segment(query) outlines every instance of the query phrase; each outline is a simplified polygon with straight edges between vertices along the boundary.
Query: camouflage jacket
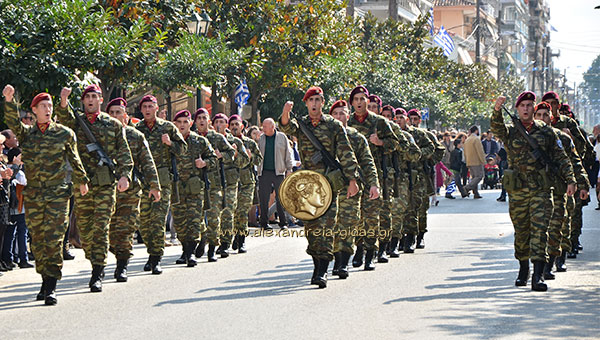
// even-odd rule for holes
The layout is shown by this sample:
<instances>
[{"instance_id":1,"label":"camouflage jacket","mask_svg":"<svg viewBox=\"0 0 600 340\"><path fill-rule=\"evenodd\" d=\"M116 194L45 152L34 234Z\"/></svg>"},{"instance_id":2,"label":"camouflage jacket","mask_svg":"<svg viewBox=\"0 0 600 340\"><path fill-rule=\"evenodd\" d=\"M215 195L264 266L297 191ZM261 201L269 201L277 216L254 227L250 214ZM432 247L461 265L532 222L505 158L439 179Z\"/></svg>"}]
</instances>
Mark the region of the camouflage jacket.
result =
<instances>
[{"instance_id":1,"label":"camouflage jacket","mask_svg":"<svg viewBox=\"0 0 600 340\"><path fill-rule=\"evenodd\" d=\"M243 142L245 146L246 150L249 150L251 155L250 160L247 166L240 170L240 178L247 176L252 179L252 182L255 183L256 181L254 167L260 165L263 159L263 157L256 142L253 139L243 135L241 135L241 138L239 137Z\"/></svg>"},{"instance_id":2,"label":"camouflage jacket","mask_svg":"<svg viewBox=\"0 0 600 340\"><path fill-rule=\"evenodd\" d=\"M138 191L142 186L147 186L151 189L160 190L159 180L155 164L148 143L143 134L132 126L125 126L126 137L129 146L136 171L142 175L143 179L143 183L142 184L134 171L134 173L136 180L132 181L132 186L126 191Z\"/></svg>"},{"instance_id":3,"label":"camouflage jacket","mask_svg":"<svg viewBox=\"0 0 600 340\"><path fill-rule=\"evenodd\" d=\"M517 171L521 179L525 180L528 185L534 187L538 186L540 170L543 170L543 165L530 156L531 148L527 141L517 130L513 125L506 126L501 111L494 110L491 119L491 130L497 137L503 141L507 154L509 168ZM560 140L552 128L540 121L534 121L529 134L532 138L536 140L541 150L547 154L555 163L558 167L559 174L568 184L572 184L576 183L572 166Z\"/></svg>"},{"instance_id":4,"label":"camouflage jacket","mask_svg":"<svg viewBox=\"0 0 600 340\"><path fill-rule=\"evenodd\" d=\"M579 155L585 155L586 151L586 147L589 143L582 133L577 123L573 118L560 114L559 115L557 121L552 120L552 126L557 129L561 130L564 129L568 129L573 137L572 138L575 145L577 151Z\"/></svg>"},{"instance_id":5,"label":"camouflage jacket","mask_svg":"<svg viewBox=\"0 0 600 340\"><path fill-rule=\"evenodd\" d=\"M326 114L322 114L320 119L316 126L313 125L308 114L297 118L303 121L331 156L337 159L341 166L343 173L347 180L355 179L359 183L358 172L358 164L349 141L346 133L342 124L331 116ZM286 134L296 136L298 140L298 150L304 170L313 170L322 173L336 169L328 169L322 160L318 162L314 163L313 158L318 151L304 134L301 130L295 118L291 118L287 125L283 125L279 119L279 126L282 132Z\"/></svg>"},{"instance_id":6,"label":"camouflage jacket","mask_svg":"<svg viewBox=\"0 0 600 340\"><path fill-rule=\"evenodd\" d=\"M88 125L92 133L99 144L107 155L115 163L115 172L114 174L117 179L124 177L131 179L131 175L133 166L133 162L122 123L101 111L92 125L84 114L76 113L71 111L70 107L64 108L59 105L56 108L57 117L61 123L69 127L76 133L78 150L83 164L92 181L98 167L99 158L95 152L89 152L86 147L90 142L85 135L74 115L79 114Z\"/></svg>"},{"instance_id":7,"label":"camouflage jacket","mask_svg":"<svg viewBox=\"0 0 600 340\"><path fill-rule=\"evenodd\" d=\"M244 142L241 139L234 136L228 132L226 134L227 141L232 145L236 145L237 149L235 153L233 165L232 167L234 167L238 169L242 169L250 164L250 158L247 153ZM226 171L228 168L226 166Z\"/></svg>"},{"instance_id":8,"label":"camouflage jacket","mask_svg":"<svg viewBox=\"0 0 600 340\"><path fill-rule=\"evenodd\" d=\"M560 139L567 155L573 167L574 173L577 183L578 189L588 190L590 186L590 183L588 179L587 173L584 168L580 157L577 152L576 148L570 136L566 133L558 129L554 129L554 130Z\"/></svg>"},{"instance_id":9,"label":"camouflage jacket","mask_svg":"<svg viewBox=\"0 0 600 340\"><path fill-rule=\"evenodd\" d=\"M356 118L356 114L351 115L347 123L348 127L353 127L366 137L368 141L370 136L375 133L376 133L379 139L383 141L383 145L379 146L369 143L377 168L380 170L382 162L382 158L383 154L389 155L399 148L399 141L398 136L395 135L387 119L372 112L367 112L367 115L362 123ZM403 139L404 149L408 145L407 141Z\"/></svg>"},{"instance_id":10,"label":"camouflage jacket","mask_svg":"<svg viewBox=\"0 0 600 340\"><path fill-rule=\"evenodd\" d=\"M28 187L45 187L44 192L54 196L62 196L65 188L60 188L65 179L67 172L67 160L73 169L73 181L78 185L90 182L78 153L75 133L70 128L51 121L49 126L43 134L35 123L34 126L27 126L20 121L17 106L13 103L5 103L5 117L7 125L15 134L22 150L22 159L25 165Z\"/></svg>"},{"instance_id":11,"label":"camouflage jacket","mask_svg":"<svg viewBox=\"0 0 600 340\"><path fill-rule=\"evenodd\" d=\"M421 157L421 151L411 134L406 131L402 130L400 126L394 122L389 121L390 125L392 129L396 136L398 136L399 140L406 139L407 142L405 146L400 143L397 151L399 156L399 160L403 162L417 162Z\"/></svg>"},{"instance_id":12,"label":"camouflage jacket","mask_svg":"<svg viewBox=\"0 0 600 340\"><path fill-rule=\"evenodd\" d=\"M182 182L186 182L192 177L202 177L202 173L203 169L206 171L212 171L217 168L217 158L215 153L207 138L204 137L190 130L190 133L185 140L188 147L185 152L177 156L178 168L180 179ZM207 163L205 168L196 168L195 159L201 158Z\"/></svg>"},{"instance_id":13,"label":"camouflage jacket","mask_svg":"<svg viewBox=\"0 0 600 340\"><path fill-rule=\"evenodd\" d=\"M431 158L431 164L434 165L440 162L443 158L445 151L445 147L439 142L437 138L431 131L425 130L424 130L427 136L434 145L434 152Z\"/></svg>"},{"instance_id":14,"label":"camouflage jacket","mask_svg":"<svg viewBox=\"0 0 600 340\"><path fill-rule=\"evenodd\" d=\"M411 162L412 170L424 170L424 162L431 160L436 150L435 144L431 141L426 132L422 129L406 125L405 130L406 132L410 133L421 152L421 156L420 161L416 162Z\"/></svg>"},{"instance_id":15,"label":"camouflage jacket","mask_svg":"<svg viewBox=\"0 0 600 340\"><path fill-rule=\"evenodd\" d=\"M222 163L224 168L232 167L234 163L235 150L223 135L218 133L214 130L208 130L206 134L199 134L207 138L213 149L214 150L219 150L222 156L218 161L215 168L208 170L208 177L213 186L210 187L216 189L221 189L220 167L220 163ZM218 183L219 185L213 185Z\"/></svg>"},{"instance_id":16,"label":"camouflage jacket","mask_svg":"<svg viewBox=\"0 0 600 340\"><path fill-rule=\"evenodd\" d=\"M374 186L379 188L379 182L377 168L369 147L367 139L355 129L351 127L346 127L347 135L356 158L363 175L366 183L362 183L367 186L366 190Z\"/></svg>"}]
</instances>

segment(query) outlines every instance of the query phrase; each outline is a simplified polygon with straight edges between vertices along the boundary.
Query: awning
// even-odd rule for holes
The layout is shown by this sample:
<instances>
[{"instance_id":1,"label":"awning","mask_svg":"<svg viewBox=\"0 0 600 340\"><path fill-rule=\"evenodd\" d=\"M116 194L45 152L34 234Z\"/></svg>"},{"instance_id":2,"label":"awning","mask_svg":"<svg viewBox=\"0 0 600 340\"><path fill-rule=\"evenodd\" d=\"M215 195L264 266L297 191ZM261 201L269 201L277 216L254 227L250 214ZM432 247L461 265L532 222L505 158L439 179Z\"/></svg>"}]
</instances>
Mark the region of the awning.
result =
<instances>
[{"instance_id":1,"label":"awning","mask_svg":"<svg viewBox=\"0 0 600 340\"><path fill-rule=\"evenodd\" d=\"M473 64L473 61L468 51L460 47L457 48L457 49L460 60L462 64L468 65Z\"/></svg>"}]
</instances>

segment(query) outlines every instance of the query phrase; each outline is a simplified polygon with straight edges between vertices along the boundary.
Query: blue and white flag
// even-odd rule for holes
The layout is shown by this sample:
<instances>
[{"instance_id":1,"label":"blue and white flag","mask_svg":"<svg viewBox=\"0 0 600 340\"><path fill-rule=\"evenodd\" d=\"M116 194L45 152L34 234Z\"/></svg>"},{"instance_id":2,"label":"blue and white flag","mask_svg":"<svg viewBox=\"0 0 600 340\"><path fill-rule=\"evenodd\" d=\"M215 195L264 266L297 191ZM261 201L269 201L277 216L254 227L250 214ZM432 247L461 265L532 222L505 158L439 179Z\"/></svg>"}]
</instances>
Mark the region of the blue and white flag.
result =
<instances>
[{"instance_id":1,"label":"blue and white flag","mask_svg":"<svg viewBox=\"0 0 600 340\"><path fill-rule=\"evenodd\" d=\"M434 34L434 10L432 6L429 11L430 16L428 20L428 21L430 28L430 35L433 36Z\"/></svg>"},{"instance_id":2,"label":"blue and white flag","mask_svg":"<svg viewBox=\"0 0 600 340\"><path fill-rule=\"evenodd\" d=\"M249 90L247 84L245 80L241 80L243 81L238 86L235 91L235 102L238 106L238 113L241 113L243 106L246 105L250 96Z\"/></svg>"},{"instance_id":3,"label":"blue and white flag","mask_svg":"<svg viewBox=\"0 0 600 340\"><path fill-rule=\"evenodd\" d=\"M434 43L435 43L441 47L443 51L443 54L447 57L449 57L455 49L455 46L453 40L445 29L442 25L438 33L434 38Z\"/></svg>"},{"instance_id":4,"label":"blue and white flag","mask_svg":"<svg viewBox=\"0 0 600 340\"><path fill-rule=\"evenodd\" d=\"M446 195L451 194L455 191L456 191L457 187L455 181L453 180L447 185L446 190Z\"/></svg>"}]
</instances>

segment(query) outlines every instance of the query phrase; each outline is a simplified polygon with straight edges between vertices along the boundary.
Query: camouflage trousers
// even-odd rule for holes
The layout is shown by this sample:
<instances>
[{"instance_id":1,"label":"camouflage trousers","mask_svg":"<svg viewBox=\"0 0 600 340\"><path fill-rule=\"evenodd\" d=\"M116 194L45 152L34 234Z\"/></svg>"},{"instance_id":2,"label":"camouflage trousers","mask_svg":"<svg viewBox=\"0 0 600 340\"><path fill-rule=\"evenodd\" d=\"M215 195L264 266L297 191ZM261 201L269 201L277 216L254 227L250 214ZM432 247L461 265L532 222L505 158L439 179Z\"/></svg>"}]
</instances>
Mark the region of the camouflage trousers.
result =
<instances>
[{"instance_id":1,"label":"camouflage trousers","mask_svg":"<svg viewBox=\"0 0 600 340\"><path fill-rule=\"evenodd\" d=\"M574 199L575 203L571 220L571 240L573 241L577 239L581 235L582 231L582 226L583 222L582 215L583 203L579 196L579 190L574 194Z\"/></svg>"},{"instance_id":2,"label":"camouflage trousers","mask_svg":"<svg viewBox=\"0 0 600 340\"><path fill-rule=\"evenodd\" d=\"M575 207L575 199L571 196L567 196L566 201L566 217L564 223L562 227L562 237L560 245L562 251L568 252L572 251L571 240L571 221L572 217Z\"/></svg>"},{"instance_id":3,"label":"camouflage trousers","mask_svg":"<svg viewBox=\"0 0 600 340\"><path fill-rule=\"evenodd\" d=\"M390 173L386 181L390 193L388 198L386 200L382 195L381 200L381 209L380 214L378 236L379 244L385 242L389 242L391 236L392 226L393 204L393 177ZM383 183L383 176L379 176L380 183Z\"/></svg>"},{"instance_id":4,"label":"camouflage trousers","mask_svg":"<svg viewBox=\"0 0 600 340\"><path fill-rule=\"evenodd\" d=\"M377 241L379 233L380 211L382 208L382 203L383 199L381 196L374 200L369 199L369 190L363 190L361 197L360 208L361 208L358 232L358 237L355 238L355 245L363 245L365 250L377 250L378 248Z\"/></svg>"},{"instance_id":5,"label":"camouflage trousers","mask_svg":"<svg viewBox=\"0 0 600 340\"><path fill-rule=\"evenodd\" d=\"M63 239L68 226L68 213L69 199L71 195L71 187L64 185L64 195L51 196L45 193L45 189L41 188L27 187L24 192L25 200L25 209L27 225L31 236L31 249L35 257L35 267L37 272L43 277L62 278L63 256Z\"/></svg>"},{"instance_id":6,"label":"camouflage trousers","mask_svg":"<svg viewBox=\"0 0 600 340\"><path fill-rule=\"evenodd\" d=\"M416 180L413 184L413 189L410 193L409 197L410 197L403 224L403 234L417 235L419 231L419 212L422 208L423 202L423 197L427 197L426 192L426 185L427 185L423 176L419 175Z\"/></svg>"},{"instance_id":7,"label":"camouflage trousers","mask_svg":"<svg viewBox=\"0 0 600 340\"><path fill-rule=\"evenodd\" d=\"M204 193L196 194L187 194L180 191L180 200L179 204L171 206L172 211L173 223L177 231L177 237L181 244L188 242L195 242L199 240L201 234L205 228L203 221L204 217L203 203L204 197Z\"/></svg>"},{"instance_id":8,"label":"camouflage trousers","mask_svg":"<svg viewBox=\"0 0 600 340\"><path fill-rule=\"evenodd\" d=\"M109 230L110 252L114 254L117 260L127 260L133 256L132 250L133 248L133 233L137 230L139 225L141 190L133 191L129 190L117 193L116 206L115 212L112 217Z\"/></svg>"},{"instance_id":9,"label":"camouflage trousers","mask_svg":"<svg viewBox=\"0 0 600 340\"><path fill-rule=\"evenodd\" d=\"M235 213L234 222L234 230L236 234L242 234L246 235L248 232L248 214L253 202L256 185L257 184L253 183L247 185L243 185L240 183L238 187L237 201L237 205Z\"/></svg>"},{"instance_id":10,"label":"camouflage trousers","mask_svg":"<svg viewBox=\"0 0 600 340\"><path fill-rule=\"evenodd\" d=\"M149 189L144 189L142 195L140 206L140 220L139 231L147 248L148 254L152 256L162 256L164 253L166 226L166 219L169 208L171 195L171 183L161 185L161 198L159 202L154 202L154 198L149 196Z\"/></svg>"},{"instance_id":11,"label":"camouflage trousers","mask_svg":"<svg viewBox=\"0 0 600 340\"><path fill-rule=\"evenodd\" d=\"M237 206L238 183L237 182L233 184L227 184L227 188L224 190L225 196L225 208L223 209L221 214L220 237L221 244L226 243L230 244L232 240L234 233L234 216Z\"/></svg>"},{"instance_id":12,"label":"camouflage trousers","mask_svg":"<svg viewBox=\"0 0 600 340\"><path fill-rule=\"evenodd\" d=\"M340 252L353 253L353 245L354 239L357 234L360 221L360 217L361 191L354 196L347 199L347 188L344 188L339 194L337 201L338 209L336 222L334 230L335 235L334 238L333 253Z\"/></svg>"},{"instance_id":13,"label":"camouflage trousers","mask_svg":"<svg viewBox=\"0 0 600 340\"><path fill-rule=\"evenodd\" d=\"M337 206L337 194L333 192L332 202L328 210L320 218L310 221L304 221L305 226L304 229L306 237L308 241L307 253L312 256L321 259L326 259L330 262L333 258L334 229L336 224Z\"/></svg>"},{"instance_id":14,"label":"camouflage trousers","mask_svg":"<svg viewBox=\"0 0 600 340\"><path fill-rule=\"evenodd\" d=\"M550 192L526 187L509 193L509 213L514 227L515 233L514 248L515 246L515 258L520 261L529 260L547 262L548 258L547 252L548 232L549 219L552 215L553 205Z\"/></svg>"},{"instance_id":15,"label":"camouflage trousers","mask_svg":"<svg viewBox=\"0 0 600 340\"><path fill-rule=\"evenodd\" d=\"M399 192L393 200L392 205L392 237L402 238L403 234L403 225L410 202L410 192L408 184L408 181L402 181L399 185Z\"/></svg>"},{"instance_id":16,"label":"camouflage trousers","mask_svg":"<svg viewBox=\"0 0 600 340\"><path fill-rule=\"evenodd\" d=\"M91 185L88 193L84 196L81 195L79 190L75 190L75 213L77 226L80 231L80 235L86 258L94 265L106 266L109 244L109 228L112 216L115 210L116 198L116 184L108 186L97 186Z\"/></svg>"},{"instance_id":17,"label":"camouflage trousers","mask_svg":"<svg viewBox=\"0 0 600 340\"><path fill-rule=\"evenodd\" d=\"M206 215L206 230L202 237L206 239L207 244L216 246L220 246L219 238L221 222L222 202L223 195L222 192L221 187L217 182L217 185L211 186L211 189L209 189L210 203L210 209L205 211Z\"/></svg>"}]
</instances>

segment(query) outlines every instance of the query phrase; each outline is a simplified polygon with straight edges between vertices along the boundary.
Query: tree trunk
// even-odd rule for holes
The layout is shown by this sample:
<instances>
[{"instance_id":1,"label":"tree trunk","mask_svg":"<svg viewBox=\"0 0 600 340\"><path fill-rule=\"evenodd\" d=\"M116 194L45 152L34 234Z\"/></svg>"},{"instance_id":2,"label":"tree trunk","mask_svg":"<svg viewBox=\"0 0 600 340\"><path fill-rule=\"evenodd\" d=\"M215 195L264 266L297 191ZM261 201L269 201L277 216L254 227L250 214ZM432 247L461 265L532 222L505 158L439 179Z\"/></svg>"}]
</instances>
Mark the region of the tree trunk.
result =
<instances>
[{"instance_id":1,"label":"tree trunk","mask_svg":"<svg viewBox=\"0 0 600 340\"><path fill-rule=\"evenodd\" d=\"M260 118L258 114L258 105L260 94L256 93L257 94L252 94L252 97L250 98L252 106L252 112L250 124L255 125L259 126L261 122L260 123Z\"/></svg>"},{"instance_id":2,"label":"tree trunk","mask_svg":"<svg viewBox=\"0 0 600 340\"><path fill-rule=\"evenodd\" d=\"M397 9L398 11L397 4L397 0L389 0L389 7L388 5L389 13L389 18L392 20L396 21L398 20Z\"/></svg>"},{"instance_id":3,"label":"tree trunk","mask_svg":"<svg viewBox=\"0 0 600 340\"><path fill-rule=\"evenodd\" d=\"M171 104L172 100L171 98L170 91L166 93L167 111L167 120L171 121L172 119Z\"/></svg>"},{"instance_id":4,"label":"tree trunk","mask_svg":"<svg viewBox=\"0 0 600 340\"><path fill-rule=\"evenodd\" d=\"M235 102L235 88L233 88L230 93L229 95L230 105L230 116L234 114L238 114L238 107L236 103Z\"/></svg>"},{"instance_id":5,"label":"tree trunk","mask_svg":"<svg viewBox=\"0 0 600 340\"><path fill-rule=\"evenodd\" d=\"M210 114L211 118L216 113L215 109L216 111L218 103L217 86L216 83L213 83L211 86L211 110Z\"/></svg>"}]
</instances>

